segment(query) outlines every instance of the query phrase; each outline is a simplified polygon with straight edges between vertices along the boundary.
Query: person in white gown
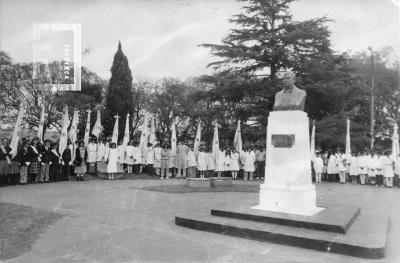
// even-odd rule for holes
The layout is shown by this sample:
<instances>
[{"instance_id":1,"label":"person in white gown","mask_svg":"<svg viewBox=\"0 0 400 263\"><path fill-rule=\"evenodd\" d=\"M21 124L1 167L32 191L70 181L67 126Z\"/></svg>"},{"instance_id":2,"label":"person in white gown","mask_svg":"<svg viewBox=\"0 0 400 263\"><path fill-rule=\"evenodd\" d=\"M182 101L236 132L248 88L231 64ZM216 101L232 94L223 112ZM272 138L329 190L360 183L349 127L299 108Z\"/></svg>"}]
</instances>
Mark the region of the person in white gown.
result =
<instances>
[{"instance_id":1,"label":"person in white gown","mask_svg":"<svg viewBox=\"0 0 400 263\"><path fill-rule=\"evenodd\" d=\"M393 186L394 168L394 161L390 155L389 151L387 151L386 153L385 151L385 156L382 157L384 174L384 183L386 187L391 187Z\"/></svg>"},{"instance_id":2,"label":"person in white gown","mask_svg":"<svg viewBox=\"0 0 400 263\"><path fill-rule=\"evenodd\" d=\"M209 159L209 154L205 152L205 151L204 147L201 147L199 152L197 156L197 167L201 178L205 178L205 173L206 175Z\"/></svg>"},{"instance_id":3,"label":"person in white gown","mask_svg":"<svg viewBox=\"0 0 400 263\"><path fill-rule=\"evenodd\" d=\"M328 181L332 181L331 182L335 180L335 175L338 174L338 170L337 163L336 155L332 152L330 151L328 155L329 155L328 160L327 171L328 177Z\"/></svg>"},{"instance_id":4,"label":"person in white gown","mask_svg":"<svg viewBox=\"0 0 400 263\"><path fill-rule=\"evenodd\" d=\"M349 165L349 175L353 184L357 184L358 178L358 165L357 160L358 162L358 155L360 154L352 154L349 159L348 161Z\"/></svg>"},{"instance_id":5,"label":"person in white gown","mask_svg":"<svg viewBox=\"0 0 400 263\"><path fill-rule=\"evenodd\" d=\"M106 155L107 168L108 178L110 180L114 180L114 174L118 172L119 160L119 154L115 143L111 143L110 146L110 147Z\"/></svg>"},{"instance_id":6,"label":"person in white gown","mask_svg":"<svg viewBox=\"0 0 400 263\"><path fill-rule=\"evenodd\" d=\"M321 156L321 154L322 153L318 152L316 153L316 157L314 161L314 168L316 175L316 183L321 183L321 177L323 170L324 166L324 162Z\"/></svg>"},{"instance_id":7,"label":"person in white gown","mask_svg":"<svg viewBox=\"0 0 400 263\"><path fill-rule=\"evenodd\" d=\"M239 166L239 153L234 149L231 154L231 158L230 159L231 163L230 165L232 173L232 177L234 180L237 179L238 172L240 167Z\"/></svg>"}]
</instances>

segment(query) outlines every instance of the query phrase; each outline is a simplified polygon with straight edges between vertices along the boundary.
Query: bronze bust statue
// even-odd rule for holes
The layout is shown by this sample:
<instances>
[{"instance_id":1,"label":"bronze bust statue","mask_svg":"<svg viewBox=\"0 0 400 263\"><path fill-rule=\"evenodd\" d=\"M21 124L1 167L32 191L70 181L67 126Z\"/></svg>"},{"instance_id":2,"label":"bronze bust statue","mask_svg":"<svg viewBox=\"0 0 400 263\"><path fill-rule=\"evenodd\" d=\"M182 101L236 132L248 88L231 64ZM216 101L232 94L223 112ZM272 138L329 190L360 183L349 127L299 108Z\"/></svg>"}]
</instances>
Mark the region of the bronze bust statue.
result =
<instances>
[{"instance_id":1,"label":"bronze bust statue","mask_svg":"<svg viewBox=\"0 0 400 263\"><path fill-rule=\"evenodd\" d=\"M304 111L306 95L305 91L298 88L294 85L295 81L295 75L292 71L288 71L284 73L283 78L284 89L279 92L275 93L275 101L273 109L275 111L290 111L295 110Z\"/></svg>"}]
</instances>

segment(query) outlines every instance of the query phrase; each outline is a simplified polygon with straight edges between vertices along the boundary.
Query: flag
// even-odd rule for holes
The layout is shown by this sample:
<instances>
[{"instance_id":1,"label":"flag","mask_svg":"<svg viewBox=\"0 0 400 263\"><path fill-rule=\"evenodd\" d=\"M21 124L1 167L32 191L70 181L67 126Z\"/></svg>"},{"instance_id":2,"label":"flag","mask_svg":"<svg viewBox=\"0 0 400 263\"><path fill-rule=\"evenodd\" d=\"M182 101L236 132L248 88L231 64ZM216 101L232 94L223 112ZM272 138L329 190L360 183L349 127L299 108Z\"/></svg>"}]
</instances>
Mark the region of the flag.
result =
<instances>
[{"instance_id":1,"label":"flag","mask_svg":"<svg viewBox=\"0 0 400 263\"><path fill-rule=\"evenodd\" d=\"M141 134L139 147L142 152L146 146L147 148L147 146L149 135L148 121L149 121L148 117L147 115L144 119L144 121L141 127Z\"/></svg>"},{"instance_id":2,"label":"flag","mask_svg":"<svg viewBox=\"0 0 400 263\"><path fill-rule=\"evenodd\" d=\"M69 133L69 137L71 141L72 145L72 160L76 159L75 158L75 151L77 147L76 144L77 138L77 134L78 130L77 128L79 121L79 115L77 110L74 110L73 118L71 123L71 127Z\"/></svg>"},{"instance_id":3,"label":"flag","mask_svg":"<svg viewBox=\"0 0 400 263\"><path fill-rule=\"evenodd\" d=\"M125 131L123 139L123 146L126 148L129 142L130 136L129 123L130 119L130 115L129 112L126 116L126 120Z\"/></svg>"},{"instance_id":4,"label":"flag","mask_svg":"<svg viewBox=\"0 0 400 263\"><path fill-rule=\"evenodd\" d=\"M59 152L61 155L67 146L67 131L69 124L69 119L67 105L64 110L63 120L59 144Z\"/></svg>"},{"instance_id":5,"label":"flag","mask_svg":"<svg viewBox=\"0 0 400 263\"><path fill-rule=\"evenodd\" d=\"M242 144L241 133L240 120L238 120L238 123L237 128L235 133L234 142L234 147L237 152L241 153L242 151Z\"/></svg>"},{"instance_id":6,"label":"flag","mask_svg":"<svg viewBox=\"0 0 400 263\"><path fill-rule=\"evenodd\" d=\"M201 120L199 120L198 124L197 131L194 144L194 152L197 153L199 149L201 141Z\"/></svg>"},{"instance_id":7,"label":"flag","mask_svg":"<svg viewBox=\"0 0 400 263\"><path fill-rule=\"evenodd\" d=\"M398 125L396 124L394 124L394 128L392 138L392 155L391 153L392 160L397 160L398 157L400 153L399 140L398 129Z\"/></svg>"},{"instance_id":8,"label":"flag","mask_svg":"<svg viewBox=\"0 0 400 263\"><path fill-rule=\"evenodd\" d=\"M44 101L43 101L41 113L38 129L37 136L39 138L40 142L43 142L43 138L44 134L43 135L44 127L45 110L45 106Z\"/></svg>"},{"instance_id":9,"label":"flag","mask_svg":"<svg viewBox=\"0 0 400 263\"><path fill-rule=\"evenodd\" d=\"M346 145L345 154L346 158L349 158L351 155L351 151L350 134L350 121L351 120L347 119L347 123L346 140Z\"/></svg>"},{"instance_id":10,"label":"flag","mask_svg":"<svg viewBox=\"0 0 400 263\"><path fill-rule=\"evenodd\" d=\"M119 127L119 116L117 115L113 117L117 120L115 120L115 123L112 136L112 143L115 143L117 146L118 141Z\"/></svg>"},{"instance_id":11,"label":"flag","mask_svg":"<svg viewBox=\"0 0 400 263\"><path fill-rule=\"evenodd\" d=\"M219 151L219 147L218 130L218 124L216 119L212 124L214 124L214 134L213 139L212 152L214 155Z\"/></svg>"},{"instance_id":12,"label":"flag","mask_svg":"<svg viewBox=\"0 0 400 263\"><path fill-rule=\"evenodd\" d=\"M311 157L311 161L314 162L316 157L315 140L315 121L313 121L312 131L311 138L311 144L310 149Z\"/></svg>"},{"instance_id":13,"label":"flag","mask_svg":"<svg viewBox=\"0 0 400 263\"><path fill-rule=\"evenodd\" d=\"M84 138L84 145L87 146L89 142L90 125L90 121L91 111L90 109L86 111L88 112L88 114L87 118L85 131Z\"/></svg>"},{"instance_id":14,"label":"flag","mask_svg":"<svg viewBox=\"0 0 400 263\"><path fill-rule=\"evenodd\" d=\"M92 130L91 134L92 134L98 138L100 133L103 131L103 125L102 127L101 123L100 108L97 112L97 117L96 122Z\"/></svg>"},{"instance_id":15,"label":"flag","mask_svg":"<svg viewBox=\"0 0 400 263\"><path fill-rule=\"evenodd\" d=\"M174 118L172 119L171 134L171 154L172 156L176 155L177 149L177 141L176 130Z\"/></svg>"},{"instance_id":16,"label":"flag","mask_svg":"<svg viewBox=\"0 0 400 263\"><path fill-rule=\"evenodd\" d=\"M153 145L155 145L157 141L156 136L156 130L155 126L156 128L155 122L156 120L153 116L151 119L150 131L150 135L149 142Z\"/></svg>"},{"instance_id":17,"label":"flag","mask_svg":"<svg viewBox=\"0 0 400 263\"><path fill-rule=\"evenodd\" d=\"M24 117L25 113L25 109L21 102L20 108L19 106L19 111L16 123L14 129L13 134L10 145L11 151L10 153L13 159L16 155L18 150L18 143L20 139L20 134L21 130L22 120Z\"/></svg>"}]
</instances>

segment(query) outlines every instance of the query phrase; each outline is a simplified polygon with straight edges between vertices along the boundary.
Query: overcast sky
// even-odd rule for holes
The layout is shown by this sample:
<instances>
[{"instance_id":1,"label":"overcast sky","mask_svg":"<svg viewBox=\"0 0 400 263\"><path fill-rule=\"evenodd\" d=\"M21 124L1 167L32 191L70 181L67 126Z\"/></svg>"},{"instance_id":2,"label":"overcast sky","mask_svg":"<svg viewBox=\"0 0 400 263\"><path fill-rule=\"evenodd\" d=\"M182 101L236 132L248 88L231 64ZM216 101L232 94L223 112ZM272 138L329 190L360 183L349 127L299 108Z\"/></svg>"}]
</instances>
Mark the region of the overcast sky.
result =
<instances>
[{"instance_id":1,"label":"overcast sky","mask_svg":"<svg viewBox=\"0 0 400 263\"><path fill-rule=\"evenodd\" d=\"M213 60L208 49L197 46L202 43L218 43L229 31L232 26L227 21L231 16L240 12L240 3L233 0L100 0L88 1L66 0L62 1L46 0L2 0L2 17L0 18L1 48L10 54L15 62L32 62L33 51L32 29L34 23L80 23L82 27L82 48L91 50L82 59L82 64L106 79L110 78L110 69L119 39L128 58L134 77L145 77L155 80L166 76L184 78L212 72L205 66ZM384 46L392 46L399 54L399 15L398 0L300 0L292 4L291 12L297 21L326 15L335 21L328 26L332 32L331 39L334 51L361 51L370 46L377 50Z\"/></svg>"}]
</instances>

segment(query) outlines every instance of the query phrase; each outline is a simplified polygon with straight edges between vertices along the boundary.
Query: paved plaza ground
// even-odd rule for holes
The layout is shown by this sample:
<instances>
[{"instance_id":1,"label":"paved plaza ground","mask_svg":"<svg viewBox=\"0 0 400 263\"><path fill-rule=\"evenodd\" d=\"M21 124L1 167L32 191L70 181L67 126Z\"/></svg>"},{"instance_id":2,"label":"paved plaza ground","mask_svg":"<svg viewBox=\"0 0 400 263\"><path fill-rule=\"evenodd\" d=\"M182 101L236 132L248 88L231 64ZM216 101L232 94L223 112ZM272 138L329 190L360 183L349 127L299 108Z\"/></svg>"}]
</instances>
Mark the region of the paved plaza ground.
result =
<instances>
[{"instance_id":1,"label":"paved plaza ground","mask_svg":"<svg viewBox=\"0 0 400 263\"><path fill-rule=\"evenodd\" d=\"M25 233L20 233L21 237L30 236L28 242L18 251L5 251L4 240L0 258L5 262L174 262L350 262L400 262L400 214L399 209L400 189L396 188L391 189L347 184L325 183L317 185L318 205L358 205L364 210L374 211L386 214L391 217L385 260L369 260L244 239L206 232L198 231L176 226L174 222L175 214L192 209L206 209L229 202L239 202L243 200L258 200L258 193L254 191L238 192L219 192L173 193L144 190L143 187L172 184L185 184L184 180L142 180L93 180L82 182L68 182L0 188L0 203L4 203L0 212L4 220L5 210L22 209L20 217L36 215L38 220L31 222L32 226L25 226ZM261 183L237 181L233 183L246 185L247 189L257 189L248 186ZM37 233L33 229L40 224L41 230ZM7 231L1 227L2 236Z\"/></svg>"}]
</instances>

